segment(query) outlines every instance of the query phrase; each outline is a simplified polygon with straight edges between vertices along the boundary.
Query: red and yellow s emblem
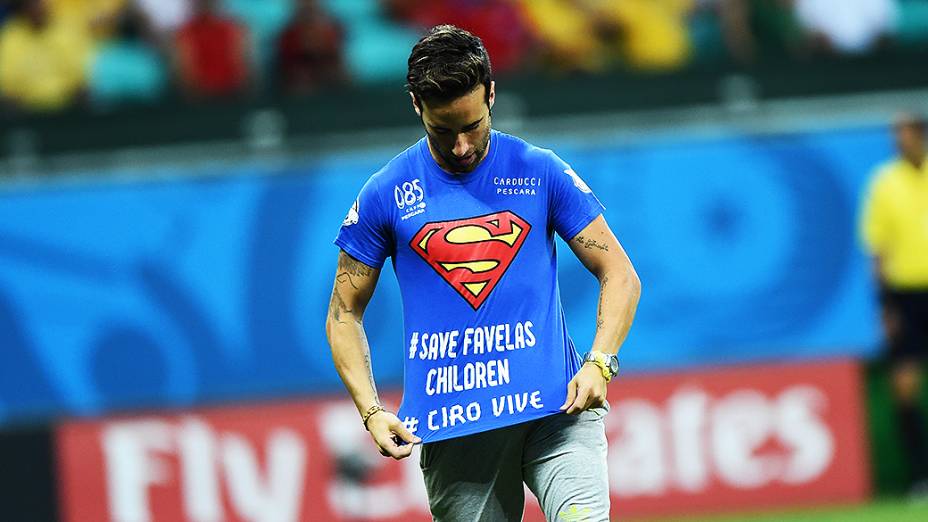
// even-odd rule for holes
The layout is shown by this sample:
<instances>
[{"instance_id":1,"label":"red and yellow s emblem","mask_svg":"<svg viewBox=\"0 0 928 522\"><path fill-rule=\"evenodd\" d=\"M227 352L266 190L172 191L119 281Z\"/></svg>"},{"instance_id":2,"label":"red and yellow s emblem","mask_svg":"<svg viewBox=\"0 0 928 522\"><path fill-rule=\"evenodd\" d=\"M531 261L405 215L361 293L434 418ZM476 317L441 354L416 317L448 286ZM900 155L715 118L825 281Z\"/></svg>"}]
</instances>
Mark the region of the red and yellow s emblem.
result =
<instances>
[{"instance_id":1,"label":"red and yellow s emblem","mask_svg":"<svg viewBox=\"0 0 928 522\"><path fill-rule=\"evenodd\" d=\"M458 220L428 223L417 232L410 243L410 247L421 257L475 309L480 307L498 283L521 248L531 228L530 224L509 210L487 215Z\"/></svg>"}]
</instances>

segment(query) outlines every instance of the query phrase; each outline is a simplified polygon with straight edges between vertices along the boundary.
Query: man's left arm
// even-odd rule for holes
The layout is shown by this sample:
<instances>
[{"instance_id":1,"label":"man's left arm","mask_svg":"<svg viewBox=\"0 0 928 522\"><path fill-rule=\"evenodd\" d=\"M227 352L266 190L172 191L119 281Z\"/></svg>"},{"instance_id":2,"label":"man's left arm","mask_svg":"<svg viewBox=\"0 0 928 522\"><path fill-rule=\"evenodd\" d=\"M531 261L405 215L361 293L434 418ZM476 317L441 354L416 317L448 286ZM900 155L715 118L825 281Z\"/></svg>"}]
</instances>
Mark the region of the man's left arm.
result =
<instances>
[{"instance_id":1,"label":"man's left arm","mask_svg":"<svg viewBox=\"0 0 928 522\"><path fill-rule=\"evenodd\" d=\"M615 354L628 335L639 299L641 286L640 281L628 257L601 214L567 243L586 268L598 279L600 286L594 342L591 349L609 354ZM560 408L570 414L576 414L589 408L605 405L608 382L599 367L592 363L585 363L569 383L565 402Z\"/></svg>"}]
</instances>

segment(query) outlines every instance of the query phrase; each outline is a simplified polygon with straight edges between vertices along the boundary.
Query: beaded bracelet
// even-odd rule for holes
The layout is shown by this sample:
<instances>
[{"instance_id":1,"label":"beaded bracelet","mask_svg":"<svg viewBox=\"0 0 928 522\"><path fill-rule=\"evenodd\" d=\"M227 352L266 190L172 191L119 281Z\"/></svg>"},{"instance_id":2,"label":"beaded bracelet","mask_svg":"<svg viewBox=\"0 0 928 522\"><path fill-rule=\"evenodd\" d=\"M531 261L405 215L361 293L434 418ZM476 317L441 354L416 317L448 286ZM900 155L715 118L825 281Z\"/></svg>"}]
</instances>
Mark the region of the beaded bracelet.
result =
<instances>
[{"instance_id":1,"label":"beaded bracelet","mask_svg":"<svg viewBox=\"0 0 928 522\"><path fill-rule=\"evenodd\" d=\"M375 404L368 409L362 416L362 422L366 430L370 431L368 427L368 422L371 417L378 412L382 411L386 411L384 407L379 404Z\"/></svg>"}]
</instances>

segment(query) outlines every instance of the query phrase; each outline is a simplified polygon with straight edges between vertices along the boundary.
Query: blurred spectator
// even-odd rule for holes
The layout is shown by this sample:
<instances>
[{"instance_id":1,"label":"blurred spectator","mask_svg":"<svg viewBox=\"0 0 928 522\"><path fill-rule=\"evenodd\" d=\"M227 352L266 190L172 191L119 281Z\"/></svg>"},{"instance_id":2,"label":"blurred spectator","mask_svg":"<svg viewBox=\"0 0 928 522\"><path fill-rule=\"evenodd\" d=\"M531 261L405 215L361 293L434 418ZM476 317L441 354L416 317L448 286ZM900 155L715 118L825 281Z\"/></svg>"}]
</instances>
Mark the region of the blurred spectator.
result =
<instances>
[{"instance_id":1,"label":"blurred spectator","mask_svg":"<svg viewBox=\"0 0 928 522\"><path fill-rule=\"evenodd\" d=\"M86 71L91 55L91 38L87 26L83 21L60 15L52 15L47 0L22 0L15 15L9 19L0 32L0 94L15 106L31 110L52 110L67 106L82 94L86 85Z\"/></svg>"},{"instance_id":2,"label":"blurred spectator","mask_svg":"<svg viewBox=\"0 0 928 522\"><path fill-rule=\"evenodd\" d=\"M840 53L863 53L871 50L894 29L896 21L896 4L894 0L795 0L796 15L803 29L809 33L819 48Z\"/></svg>"},{"instance_id":3,"label":"blurred spectator","mask_svg":"<svg viewBox=\"0 0 928 522\"><path fill-rule=\"evenodd\" d=\"M182 25L176 36L175 63L180 85L186 94L196 97L200 96L241 94L249 85L249 48L247 31L236 21L222 14L219 9L217 0L194 0L194 9L192 18Z\"/></svg>"},{"instance_id":4,"label":"blurred spectator","mask_svg":"<svg viewBox=\"0 0 928 522\"><path fill-rule=\"evenodd\" d=\"M380 0L384 10L391 18L404 23L413 24L417 26L429 28L435 25L435 20L442 20L449 14L445 0L438 0L431 2L424 2L420 0Z\"/></svg>"},{"instance_id":5,"label":"blurred spectator","mask_svg":"<svg viewBox=\"0 0 928 522\"><path fill-rule=\"evenodd\" d=\"M751 8L750 2L742 0L698 0L692 29L697 59L710 60L726 57L741 63L753 62L755 55L755 40L750 18Z\"/></svg>"},{"instance_id":6,"label":"blurred spectator","mask_svg":"<svg viewBox=\"0 0 928 522\"><path fill-rule=\"evenodd\" d=\"M861 222L862 237L875 262L875 273L881 292L884 322L892 367L893 390L900 424L901 445L906 452L910 466L912 495L928 496L928 436L924 414L919 405L921 383L923 379L923 365L928 357L928 245L928 158L925 145L926 121L914 116L904 116L896 122L895 133L898 157L880 168L872 181L865 198Z\"/></svg>"},{"instance_id":7,"label":"blurred spectator","mask_svg":"<svg viewBox=\"0 0 928 522\"><path fill-rule=\"evenodd\" d=\"M699 7L702 13L708 12L710 16L702 16L699 21L704 25L717 26L724 49L723 54L734 61L745 64L785 58L802 58L806 50L803 39L803 33L796 19L793 7L793 0L699 0ZM718 42L701 26L702 31L696 42L699 46L716 46ZM718 49L707 49L701 47L696 50L700 54L713 56L718 54Z\"/></svg>"},{"instance_id":8,"label":"blurred spectator","mask_svg":"<svg viewBox=\"0 0 928 522\"><path fill-rule=\"evenodd\" d=\"M521 10L510 0L437 0L426 2L415 0L383 0L386 10L395 18L417 26L423 30L437 25L452 24L468 31L480 37L493 61L493 73L505 73L518 69L526 60L533 43L533 37Z\"/></svg>"},{"instance_id":9,"label":"blurred spectator","mask_svg":"<svg viewBox=\"0 0 928 522\"><path fill-rule=\"evenodd\" d=\"M662 70L679 68L687 63L691 54L690 40L688 30L688 20L693 11L695 4L694 0L587 0L593 10L592 14L609 46L619 49L626 63L635 69Z\"/></svg>"},{"instance_id":10,"label":"blurred spectator","mask_svg":"<svg viewBox=\"0 0 928 522\"><path fill-rule=\"evenodd\" d=\"M517 0L525 17L541 46L540 55L543 60L558 69L568 71L578 70L591 72L604 70L607 64L607 56L603 45L597 34L597 25L583 0Z\"/></svg>"},{"instance_id":11,"label":"blurred spectator","mask_svg":"<svg viewBox=\"0 0 928 522\"><path fill-rule=\"evenodd\" d=\"M280 36L278 47L278 71L282 85L286 91L293 93L307 93L322 85L329 85L348 81L348 75L344 64L343 49L343 30L340 24L325 13L319 6L317 0L299 0L298 7L293 19Z\"/></svg>"},{"instance_id":12,"label":"blurred spectator","mask_svg":"<svg viewBox=\"0 0 928 522\"><path fill-rule=\"evenodd\" d=\"M98 105L107 105L128 100L142 100L150 102L158 98L163 92L167 78L166 68L153 37L149 21L137 7L130 7L124 11L119 19L115 37L101 45L91 66L90 83L91 100Z\"/></svg>"},{"instance_id":13,"label":"blurred spectator","mask_svg":"<svg viewBox=\"0 0 928 522\"><path fill-rule=\"evenodd\" d=\"M137 7L142 11L150 22L153 30L160 35L165 35L170 34L177 30L182 26L190 19L192 11L190 0L132 0Z\"/></svg>"},{"instance_id":14,"label":"blurred spectator","mask_svg":"<svg viewBox=\"0 0 928 522\"><path fill-rule=\"evenodd\" d=\"M647 70L666 70L679 68L689 62L693 50L688 26L696 5L695 0L520 0L520 4L535 33L541 42L545 54L557 67L569 70L601 71L620 58L632 68Z\"/></svg>"},{"instance_id":15,"label":"blurred spectator","mask_svg":"<svg viewBox=\"0 0 928 522\"><path fill-rule=\"evenodd\" d=\"M127 5L127 0L48 0L51 11L54 16L64 16L84 21L96 38L104 38L113 34L119 22L121 14Z\"/></svg>"}]
</instances>

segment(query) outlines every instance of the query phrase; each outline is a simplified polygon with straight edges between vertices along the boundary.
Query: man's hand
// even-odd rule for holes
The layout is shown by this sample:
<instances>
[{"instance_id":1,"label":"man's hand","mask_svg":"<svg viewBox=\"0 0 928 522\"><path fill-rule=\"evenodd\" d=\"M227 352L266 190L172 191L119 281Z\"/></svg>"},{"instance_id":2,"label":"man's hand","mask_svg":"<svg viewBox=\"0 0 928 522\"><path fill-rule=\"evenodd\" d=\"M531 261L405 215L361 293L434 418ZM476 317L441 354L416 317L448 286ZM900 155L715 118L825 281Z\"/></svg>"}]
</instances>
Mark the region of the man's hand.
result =
<instances>
[{"instance_id":1,"label":"man's hand","mask_svg":"<svg viewBox=\"0 0 928 522\"><path fill-rule=\"evenodd\" d=\"M368 429L381 454L399 460L407 457L412 453L413 445L421 442L420 438L415 436L407 430L400 419L393 413L385 410L381 410L372 415L368 420ZM405 441L406 445L398 445L397 440Z\"/></svg>"},{"instance_id":2,"label":"man's hand","mask_svg":"<svg viewBox=\"0 0 928 522\"><path fill-rule=\"evenodd\" d=\"M577 414L592 407L597 407L605 405L608 384L599 367L592 363L585 363L580 370L568 384L567 389L567 395L565 403L559 408L569 414Z\"/></svg>"}]
</instances>

